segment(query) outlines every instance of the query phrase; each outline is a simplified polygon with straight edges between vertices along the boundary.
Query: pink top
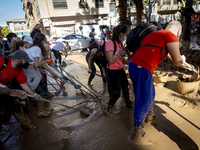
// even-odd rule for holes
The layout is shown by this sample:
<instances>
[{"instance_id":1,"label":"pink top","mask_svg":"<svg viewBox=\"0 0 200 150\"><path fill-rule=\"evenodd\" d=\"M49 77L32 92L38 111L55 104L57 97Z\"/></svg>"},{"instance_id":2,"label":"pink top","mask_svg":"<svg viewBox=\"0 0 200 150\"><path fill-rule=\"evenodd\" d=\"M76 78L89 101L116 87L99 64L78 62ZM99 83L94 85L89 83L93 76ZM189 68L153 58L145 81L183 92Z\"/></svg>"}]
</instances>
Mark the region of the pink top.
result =
<instances>
[{"instance_id":1,"label":"pink top","mask_svg":"<svg viewBox=\"0 0 200 150\"><path fill-rule=\"evenodd\" d=\"M122 69L123 67L122 56L120 56L116 61L112 63L108 62L107 67L108 69L115 70ZM107 51L113 51L114 53L114 44L112 40L108 40L105 45L105 49L106 59L107 57ZM115 40L116 46L116 52L115 54L119 53L123 47L121 44L121 41L120 43Z\"/></svg>"}]
</instances>

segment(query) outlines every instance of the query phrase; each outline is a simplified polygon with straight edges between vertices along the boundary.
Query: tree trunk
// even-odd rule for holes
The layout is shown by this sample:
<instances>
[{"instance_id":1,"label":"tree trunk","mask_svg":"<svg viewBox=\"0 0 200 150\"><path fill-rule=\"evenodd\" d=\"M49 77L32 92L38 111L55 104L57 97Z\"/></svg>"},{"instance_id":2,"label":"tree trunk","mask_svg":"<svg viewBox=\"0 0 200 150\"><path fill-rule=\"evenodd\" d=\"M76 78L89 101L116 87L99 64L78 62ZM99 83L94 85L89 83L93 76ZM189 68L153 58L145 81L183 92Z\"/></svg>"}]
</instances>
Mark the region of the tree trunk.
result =
<instances>
[{"instance_id":1,"label":"tree trunk","mask_svg":"<svg viewBox=\"0 0 200 150\"><path fill-rule=\"evenodd\" d=\"M118 24L123 24L128 26L129 28L131 24L130 15L129 17L130 13L128 9L129 4L128 6L128 0L119 0L119 5L116 7L118 12L119 12L119 21L120 23Z\"/></svg>"},{"instance_id":2,"label":"tree trunk","mask_svg":"<svg viewBox=\"0 0 200 150\"><path fill-rule=\"evenodd\" d=\"M141 23L142 17L143 5L142 0L134 0L135 5L136 3L137 17L137 25L140 25Z\"/></svg>"},{"instance_id":3,"label":"tree trunk","mask_svg":"<svg viewBox=\"0 0 200 150\"><path fill-rule=\"evenodd\" d=\"M193 7L192 9L193 1L194 0L187 0L186 3L186 4L183 15L184 15L185 18L183 32L183 40L185 40L190 41L191 39L191 17L194 12Z\"/></svg>"}]
</instances>

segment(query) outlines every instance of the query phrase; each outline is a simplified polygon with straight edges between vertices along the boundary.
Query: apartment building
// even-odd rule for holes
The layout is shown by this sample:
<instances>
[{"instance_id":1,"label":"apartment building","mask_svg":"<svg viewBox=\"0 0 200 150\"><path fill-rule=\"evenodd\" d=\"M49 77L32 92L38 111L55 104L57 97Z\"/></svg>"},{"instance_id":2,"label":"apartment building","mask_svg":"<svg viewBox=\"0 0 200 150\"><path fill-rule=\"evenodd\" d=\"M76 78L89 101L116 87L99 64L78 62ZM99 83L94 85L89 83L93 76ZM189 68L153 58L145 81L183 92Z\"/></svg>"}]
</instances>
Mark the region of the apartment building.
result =
<instances>
[{"instance_id":1,"label":"apartment building","mask_svg":"<svg viewBox=\"0 0 200 150\"><path fill-rule=\"evenodd\" d=\"M21 0L23 7L27 24L30 29L39 28L41 31L50 36L60 36L73 33L82 33L81 30L83 30L83 26L88 25L104 25L113 26L119 24L119 16L117 12L116 7L118 4L118 0ZM165 22L171 20L177 19L179 16L175 13L177 13L177 0L159 0L159 2L154 5L152 10L151 19L153 21L158 21ZM132 24L136 24L136 7L133 0L129 0L130 8L129 6L131 17ZM144 15L143 17L143 22L147 21Z\"/></svg>"},{"instance_id":2,"label":"apartment building","mask_svg":"<svg viewBox=\"0 0 200 150\"><path fill-rule=\"evenodd\" d=\"M118 19L117 21L118 16L116 12L116 5L119 5L113 0L21 0L25 14L25 17L27 21L27 25L31 28L29 29L37 28L41 29L45 33L51 35L55 35L60 36L64 34L76 33L80 31L82 25L95 25L93 24L100 25L118 25Z\"/></svg>"},{"instance_id":3,"label":"apartment building","mask_svg":"<svg viewBox=\"0 0 200 150\"><path fill-rule=\"evenodd\" d=\"M17 18L15 19L7 20L6 22L7 24L10 28L13 33L17 34L18 37L21 37L25 35L29 35L29 29L27 28L26 19L24 18Z\"/></svg>"}]
</instances>

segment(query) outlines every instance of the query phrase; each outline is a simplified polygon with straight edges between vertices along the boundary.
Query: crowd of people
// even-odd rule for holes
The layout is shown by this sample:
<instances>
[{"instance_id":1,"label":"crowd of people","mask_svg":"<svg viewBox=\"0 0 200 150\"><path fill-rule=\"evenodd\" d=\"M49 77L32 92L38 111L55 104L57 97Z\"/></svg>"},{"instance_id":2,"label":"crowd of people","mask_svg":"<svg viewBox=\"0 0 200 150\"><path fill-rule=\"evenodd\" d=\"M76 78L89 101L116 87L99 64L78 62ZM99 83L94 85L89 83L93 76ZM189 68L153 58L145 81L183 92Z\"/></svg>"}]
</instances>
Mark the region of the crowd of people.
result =
<instances>
[{"instance_id":1,"label":"crowd of people","mask_svg":"<svg viewBox=\"0 0 200 150\"><path fill-rule=\"evenodd\" d=\"M156 117L153 111L155 92L152 75L159 64L159 63L169 55L173 62L177 66L183 66L184 60L180 55L179 46L179 38L183 29L179 21L172 21L163 29L159 22L156 26L162 30L155 31L147 35L142 41L141 45L152 45L158 47L139 47L135 53L131 53L125 48L124 41L129 33L129 28L124 25L119 25L113 28L112 33L108 27L106 33L102 30L102 35L103 44L97 42L94 38L95 34L95 30L94 28L90 34L91 40L89 48L89 51L86 56L86 60L88 64L88 72L89 74L88 85L90 85L96 74L96 69L94 63L96 63L101 72L103 83L107 84L109 95L108 105L106 111L108 115L112 113L113 108L120 96L121 90L127 107L131 108L134 107L134 127L132 131L133 133L131 140L138 143L143 140L145 132L143 131L144 123L145 122L155 123ZM55 78L57 78L57 74L53 72L49 66L53 61L50 56L52 52L48 50L48 45L45 35L41 33L39 29L34 29L31 34L31 36L25 36L21 41L14 32L7 35L7 43L5 43L0 58L0 83L7 86L9 88L0 88L0 94L3 97L0 102L0 111L14 115L21 123L25 127L31 129L35 129L38 127L33 124L23 111L23 107L20 102L23 101L28 101L27 97L27 93L35 97L37 104L37 117L45 117L50 116L53 110L50 106L50 104L41 100L41 98L51 98L55 96L48 91L46 71L50 73ZM53 47L52 51L55 56L55 63L59 62L61 65L61 60L60 51L64 50L67 56L67 49L68 43L59 42ZM135 97L135 104L130 100L127 75L124 69L124 64L129 65L130 80L131 79ZM102 50L104 51L107 62L105 68L102 64L101 58ZM163 52L159 47L164 47Z\"/></svg>"},{"instance_id":2,"label":"crowd of people","mask_svg":"<svg viewBox=\"0 0 200 150\"><path fill-rule=\"evenodd\" d=\"M34 124L33 124L24 111L30 103L30 98L28 98L28 94L31 96L33 101L36 101L37 105L37 117L46 117L51 115L53 111L49 103L41 100L43 98L47 99L51 99L55 94L50 93L47 86L47 77L46 73L48 72L55 78L57 78L57 74L53 72L49 66L53 63L53 52L54 54L56 64L58 58L61 65L61 55L59 51L63 49L65 50L65 54L67 57L68 51L66 50L71 49L67 42L61 43L56 44L51 52L49 45L45 36L39 29L34 29L29 36L23 36L21 40L15 33L10 33L6 36L7 40L3 42L1 50L0 59L0 83L2 87L0 89L0 93L2 97L0 103L0 113L1 111L0 120L0 128L2 127L2 123L8 123L9 121L10 115L12 115L21 123L22 127L30 129L35 129L38 127Z\"/></svg>"},{"instance_id":3,"label":"crowd of people","mask_svg":"<svg viewBox=\"0 0 200 150\"><path fill-rule=\"evenodd\" d=\"M135 53L130 53L124 46L123 42L126 37L129 33L127 26L123 25L119 25L113 28L112 34L111 38L107 38L103 46L99 44L99 46L96 41L92 41L90 46L90 50L86 56L86 59L88 63L88 72L90 76L88 80L88 84L90 84L95 75L96 71L93 64L96 63L100 68L102 77L106 76L109 95L108 105L106 111L108 115L112 114L113 108L120 95L121 90L126 103L126 107L134 108L134 126L131 132L130 139L134 142L141 144L145 144L148 140L144 136L145 132L143 131L144 123L153 124L157 123L156 117L153 110L154 100L155 96L155 92L152 75L159 64L163 60L168 56L172 59L174 65L179 66L184 66L185 57L180 55L179 46L179 38L182 32L182 24L178 21L170 21L167 25L164 30L160 22L154 24L159 30L153 32L149 34L142 40L141 45L147 45L138 48ZM130 100L129 93L127 75L124 70L124 66L125 64L129 66L129 72L131 81L132 79L132 84L135 97L135 102L133 107L133 102ZM102 69L101 58L98 54L103 48L108 62L106 67ZM148 47L149 44L155 47ZM123 56L128 56L128 60L126 57ZM103 39L105 38L103 35ZM161 47L163 48L161 51Z\"/></svg>"}]
</instances>

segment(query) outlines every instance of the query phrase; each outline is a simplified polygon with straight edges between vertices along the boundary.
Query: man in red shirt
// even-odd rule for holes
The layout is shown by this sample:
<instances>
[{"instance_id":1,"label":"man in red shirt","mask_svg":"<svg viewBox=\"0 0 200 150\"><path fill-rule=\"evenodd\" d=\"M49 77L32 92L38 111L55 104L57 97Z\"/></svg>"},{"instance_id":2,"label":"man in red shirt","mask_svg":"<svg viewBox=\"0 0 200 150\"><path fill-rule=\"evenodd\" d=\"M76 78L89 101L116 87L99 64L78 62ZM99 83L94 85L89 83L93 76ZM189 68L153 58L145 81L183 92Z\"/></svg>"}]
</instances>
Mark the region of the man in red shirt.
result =
<instances>
[{"instance_id":1,"label":"man in red shirt","mask_svg":"<svg viewBox=\"0 0 200 150\"><path fill-rule=\"evenodd\" d=\"M160 61L164 60L167 56L168 52L171 57L173 62L177 66L183 66L183 60L180 54L179 47L179 41L177 37L179 37L181 33L182 28L180 22L176 21L171 21L168 25L165 30L155 31L149 34L142 40L141 45L150 45L154 46L163 47L164 49L152 47L139 47L135 53L131 56L129 64L129 71L133 86L135 96L134 115L134 125L133 134L131 138L132 141L141 144L141 142L144 144L148 144L149 141L143 137L145 133L142 129L144 121L151 123L155 123L155 116L153 112L153 107L155 95L155 90L152 75L154 71L158 66Z\"/></svg>"},{"instance_id":2,"label":"man in red shirt","mask_svg":"<svg viewBox=\"0 0 200 150\"><path fill-rule=\"evenodd\" d=\"M110 32L109 27L107 27L106 36L107 40L110 39L111 34L111 30Z\"/></svg>"},{"instance_id":3,"label":"man in red shirt","mask_svg":"<svg viewBox=\"0 0 200 150\"><path fill-rule=\"evenodd\" d=\"M5 58L2 56L0 56L0 83L4 85L7 85L9 88L13 88L13 85L10 86L12 87L9 87L9 81L14 78L17 80L21 88L28 93L35 96L40 97L40 96L30 89L31 88L27 85L25 76L22 68L26 68L32 60L28 57L27 53L21 50L19 50L15 52L11 58ZM12 97L9 95L0 95L1 96L1 100L0 103L2 104L1 106L9 111L20 121L24 128L35 129L38 127L33 124L32 125L29 119L23 112L23 110L19 103L18 110L15 110L15 107L10 107L16 104L15 103L16 97ZM4 61L8 60L8 62L7 63ZM23 92L21 91L17 91L21 93ZM12 96L16 96L18 95L14 95Z\"/></svg>"}]
</instances>

